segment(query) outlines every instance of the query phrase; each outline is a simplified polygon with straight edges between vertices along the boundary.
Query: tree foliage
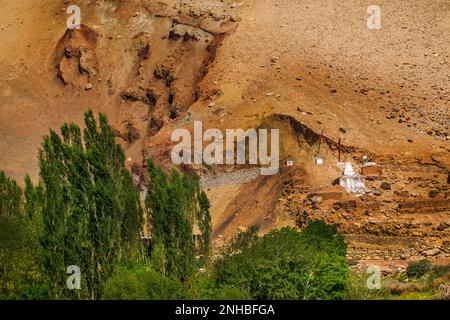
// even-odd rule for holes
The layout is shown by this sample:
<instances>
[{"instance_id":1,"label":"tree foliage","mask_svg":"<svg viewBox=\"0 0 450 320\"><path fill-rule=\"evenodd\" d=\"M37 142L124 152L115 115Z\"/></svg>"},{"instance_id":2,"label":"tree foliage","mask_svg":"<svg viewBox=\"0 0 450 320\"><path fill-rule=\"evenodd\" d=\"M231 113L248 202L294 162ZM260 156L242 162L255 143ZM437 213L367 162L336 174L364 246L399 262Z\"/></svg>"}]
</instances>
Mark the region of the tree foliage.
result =
<instances>
[{"instance_id":1,"label":"tree foliage","mask_svg":"<svg viewBox=\"0 0 450 320\"><path fill-rule=\"evenodd\" d=\"M37 295L30 292L33 287L35 291L45 287L43 271L37 254L39 247L34 221L22 215L8 217L0 216L0 299L25 299L48 298L47 292ZM24 295L28 290L28 295Z\"/></svg>"},{"instance_id":2,"label":"tree foliage","mask_svg":"<svg viewBox=\"0 0 450 320\"><path fill-rule=\"evenodd\" d=\"M237 236L238 243L234 242L231 246L239 250L231 250L220 260L216 262L216 286L233 285L249 293L252 298L259 299L342 299L347 289L349 273L345 256L346 252L345 243L342 236L338 235L336 227L318 221L310 223L302 232L289 228L273 231L261 238L256 239L251 233L255 234L257 229L250 230L245 236ZM240 241L244 239L251 241Z\"/></svg>"},{"instance_id":3,"label":"tree foliage","mask_svg":"<svg viewBox=\"0 0 450 320\"><path fill-rule=\"evenodd\" d=\"M206 257L209 253L210 247L211 221L209 210L210 205L206 196L200 189L198 177L194 175L180 174L174 169L169 176L159 167L150 160L148 164L150 179L146 201L146 205L149 210L149 217L153 246L152 255L153 265L157 266L157 270L166 275L176 278L183 282L189 282L195 271L195 246L193 240L193 229L196 224L201 232L200 241L200 253Z\"/></svg>"},{"instance_id":4,"label":"tree foliage","mask_svg":"<svg viewBox=\"0 0 450 320\"><path fill-rule=\"evenodd\" d=\"M419 278L430 272L432 268L432 265L428 260L424 259L422 260L409 262L407 268L406 273L408 277L413 278Z\"/></svg>"},{"instance_id":5,"label":"tree foliage","mask_svg":"<svg viewBox=\"0 0 450 320\"><path fill-rule=\"evenodd\" d=\"M26 216L31 219L35 217L38 222L42 215L43 200L44 194L44 188L41 181L39 183L36 187L33 184L29 175L26 175L25 179L24 200L24 208Z\"/></svg>"},{"instance_id":6,"label":"tree foliage","mask_svg":"<svg viewBox=\"0 0 450 320\"><path fill-rule=\"evenodd\" d=\"M75 298L89 297L95 299L100 297L106 280L111 276L120 257L133 251L138 244L137 240L142 221L142 212L139 202L139 191L133 187L131 177L125 167L125 156L120 146L116 144L110 127L105 116L100 114L98 125L92 111L87 111L85 115L85 129L82 135L80 128L74 124L64 124L61 129L61 137L53 130L44 138L39 155L40 175L43 182L42 211L43 230L41 240L43 251L43 262L51 287L52 294L56 298L70 297ZM66 270L69 265L79 266L82 271L85 290L68 292L66 288Z\"/></svg>"},{"instance_id":7,"label":"tree foliage","mask_svg":"<svg viewBox=\"0 0 450 320\"><path fill-rule=\"evenodd\" d=\"M198 273L195 277L193 286L195 297L196 299L209 300L249 300L249 294L245 291L233 285L228 285L218 286L215 282L213 274L205 272L203 273Z\"/></svg>"},{"instance_id":8,"label":"tree foliage","mask_svg":"<svg viewBox=\"0 0 450 320\"><path fill-rule=\"evenodd\" d=\"M311 223L301 231L289 228L273 231L263 237L258 237L258 226L253 226L236 236L217 261L211 262L211 228L210 203L205 193L201 190L198 176L173 171L169 175L152 162L148 162L149 181L146 205L152 240L150 262L142 265L139 235L143 224L143 212L140 205L139 192L133 185L131 175L125 167L125 155L120 146L115 143L112 131L105 116L100 114L98 121L90 110L85 115L84 131L75 124L63 124L60 134L52 130L44 137L39 154L40 179L36 186L26 175L23 191L16 182L0 171L0 298L11 299L182 299L191 297L208 299L343 299L350 279L346 258L346 245L336 226L317 221ZM72 265L80 266L82 277L81 290L68 290L66 282L68 278L67 268ZM204 273L196 272L200 265L205 266Z\"/></svg>"},{"instance_id":9,"label":"tree foliage","mask_svg":"<svg viewBox=\"0 0 450 320\"><path fill-rule=\"evenodd\" d=\"M6 176L4 172L0 170L0 216L16 216L20 214L20 211L22 191L21 188L17 185L16 181Z\"/></svg>"},{"instance_id":10,"label":"tree foliage","mask_svg":"<svg viewBox=\"0 0 450 320\"><path fill-rule=\"evenodd\" d=\"M141 265L135 265L130 267L126 266L119 269L108 281L105 288L104 299L113 300L173 300L186 299L190 298L189 292L182 284L175 280L167 277L153 270L149 266Z\"/></svg>"},{"instance_id":11,"label":"tree foliage","mask_svg":"<svg viewBox=\"0 0 450 320\"><path fill-rule=\"evenodd\" d=\"M44 298L48 297L47 291L44 287L42 269L39 260L38 254L39 250L38 237L40 225L39 215L31 216L27 216L28 207L37 203L37 201L28 198L29 194L37 195L39 191L32 186L31 181L28 176L25 181L26 189L22 198L22 191L16 182L8 177L2 172L0 172L0 196L1 200L0 225L0 299L27 299ZM22 199L27 198L26 203Z\"/></svg>"}]
</instances>

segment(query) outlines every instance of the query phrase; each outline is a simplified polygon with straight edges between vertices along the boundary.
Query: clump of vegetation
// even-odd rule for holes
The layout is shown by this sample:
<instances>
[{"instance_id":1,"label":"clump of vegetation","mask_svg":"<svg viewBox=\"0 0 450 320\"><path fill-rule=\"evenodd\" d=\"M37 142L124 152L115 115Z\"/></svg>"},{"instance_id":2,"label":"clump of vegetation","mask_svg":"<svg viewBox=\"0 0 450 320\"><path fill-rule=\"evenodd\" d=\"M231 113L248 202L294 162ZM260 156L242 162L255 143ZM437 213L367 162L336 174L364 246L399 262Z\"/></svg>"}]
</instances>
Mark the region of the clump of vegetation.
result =
<instances>
[{"instance_id":1,"label":"clump of vegetation","mask_svg":"<svg viewBox=\"0 0 450 320\"><path fill-rule=\"evenodd\" d=\"M432 272L434 276L438 278L443 276L446 275L450 275L450 264L447 264L443 265L434 265L432 268Z\"/></svg>"},{"instance_id":2,"label":"clump of vegetation","mask_svg":"<svg viewBox=\"0 0 450 320\"><path fill-rule=\"evenodd\" d=\"M59 299L100 298L106 282L113 273L120 260L126 257L138 257L141 253L139 234L142 224L143 214L139 201L139 191L133 186L130 173L126 170L124 153L119 145L115 143L113 134L105 116L101 114L98 123L91 110L85 113L85 128L84 133L76 124L64 124L61 128L61 136L52 130L43 140L42 147L39 153L40 183L35 187L27 175L23 194L16 183L0 172L0 262L3 270L0 274L0 294L8 298L40 299L45 298ZM67 277L67 268L71 265L77 265L82 271L82 290L68 290L66 283Z\"/></svg>"},{"instance_id":3,"label":"clump of vegetation","mask_svg":"<svg viewBox=\"0 0 450 320\"><path fill-rule=\"evenodd\" d=\"M255 236L256 229L251 230L252 234L237 235L236 240L229 246L235 250L229 250L226 255L215 264L216 286L232 285L237 287L248 294L252 299L343 299L347 290L349 282L349 271L346 259L346 245L342 236L337 233L337 227L333 225L328 225L321 221L313 221L302 232L292 228L285 228L271 232L260 239Z\"/></svg>"},{"instance_id":4,"label":"clump of vegetation","mask_svg":"<svg viewBox=\"0 0 450 320\"><path fill-rule=\"evenodd\" d=\"M130 173L125 169L125 153L115 141L105 115L100 115L98 121L89 110L85 115L85 127L84 132L76 124L63 124L60 135L52 131L44 138L39 155L40 179L36 186L27 175L23 188L0 171L0 299L234 299L373 299L448 298L449 292L448 281L450 266L432 266L427 260L410 263L405 281L384 281L381 290L368 291L364 277L355 278L350 272L346 255L346 244L336 225L328 225L321 221L313 221L303 229L285 228L273 231L262 237L258 236L258 227L253 226L235 236L216 261L211 260L211 230L210 203L205 193L201 191L198 177L173 170L169 175L150 160L148 166L150 179L146 201L147 216L151 232L150 256L146 256L139 234L142 228L144 212L140 205L139 192L133 185ZM82 269L81 290L67 289L67 268L74 264ZM194 243L194 228L200 231Z\"/></svg>"},{"instance_id":5,"label":"clump of vegetation","mask_svg":"<svg viewBox=\"0 0 450 320\"><path fill-rule=\"evenodd\" d=\"M367 283L368 278L369 274L362 272L351 272L350 277L349 286L345 298L347 300L374 300L383 299L384 296L388 294L383 285L380 289L369 289Z\"/></svg>"},{"instance_id":6,"label":"clump of vegetation","mask_svg":"<svg viewBox=\"0 0 450 320\"><path fill-rule=\"evenodd\" d=\"M450 300L450 272L448 272L436 278L433 282L433 286L436 292L436 295L437 299L442 300ZM445 266L449 268L449 265Z\"/></svg>"},{"instance_id":7,"label":"clump of vegetation","mask_svg":"<svg viewBox=\"0 0 450 320\"><path fill-rule=\"evenodd\" d=\"M46 288L44 278L44 271L37 253L40 248L38 240L36 220L31 220L21 214L14 214L11 216L0 215L0 300L7 299L44 299L49 297L48 288Z\"/></svg>"},{"instance_id":8,"label":"clump of vegetation","mask_svg":"<svg viewBox=\"0 0 450 320\"><path fill-rule=\"evenodd\" d=\"M210 250L211 221L208 198L200 189L198 176L181 174L174 170L169 176L160 168L149 162L150 183L148 187L147 205L152 236L151 257L149 263L144 264L145 257L140 235L143 225L144 212L140 204L139 190L133 185L131 175L125 167L125 156L121 147L115 142L112 130L102 113L97 120L91 110L85 114L85 128L83 132L77 124L63 124L60 135L52 130L44 137L38 158L40 171L38 185L34 186L28 175L25 180L25 187L23 191L16 182L0 171L0 298L5 299L101 299L107 285L108 298L179 299L189 297L185 291L199 266L206 266ZM67 268L74 265L81 269L81 289L69 290L67 286ZM198 248L194 247L193 230L195 223L201 234L198 238ZM140 264L131 268L123 264L130 261ZM226 288L224 292L231 295L232 289ZM201 262L196 257L196 253L201 255Z\"/></svg>"},{"instance_id":9,"label":"clump of vegetation","mask_svg":"<svg viewBox=\"0 0 450 320\"><path fill-rule=\"evenodd\" d=\"M419 278L425 275L431 271L431 264L428 260L424 259L422 260L409 262L407 268L406 273L409 278Z\"/></svg>"},{"instance_id":10,"label":"clump of vegetation","mask_svg":"<svg viewBox=\"0 0 450 320\"><path fill-rule=\"evenodd\" d=\"M210 204L204 192L200 188L199 179L197 175L180 174L174 169L169 177L161 168L154 165L153 161L148 161L148 169L151 180L149 184L146 200L146 205L149 210L149 221L151 221L152 242L151 259L153 267L162 274L179 280L184 283L190 283L196 271L196 250L193 238L193 229L196 224L200 231L199 248L198 252L203 258L205 263L208 259L210 248L211 220L209 212Z\"/></svg>"},{"instance_id":11,"label":"clump of vegetation","mask_svg":"<svg viewBox=\"0 0 450 320\"><path fill-rule=\"evenodd\" d=\"M435 299L435 295L433 291L412 291L410 292L406 292L396 296L389 296L385 298L388 300L433 300Z\"/></svg>"},{"instance_id":12,"label":"clump of vegetation","mask_svg":"<svg viewBox=\"0 0 450 320\"><path fill-rule=\"evenodd\" d=\"M418 279L412 282L405 278L401 275L395 274L387 276L383 276L381 280L381 287L378 289L375 288L371 289L368 288L367 281L370 274L358 272L353 272L351 278L351 284L346 299L353 300L429 300L435 298L435 292L429 279L424 278Z\"/></svg>"},{"instance_id":13,"label":"clump of vegetation","mask_svg":"<svg viewBox=\"0 0 450 320\"><path fill-rule=\"evenodd\" d=\"M409 263L406 273L398 274L393 274L382 277L381 286L379 289L368 289L367 280L369 275L361 272L352 272L350 288L348 292L347 299L362 300L382 299L391 300L420 300L443 299L450 299L450 265L432 265L428 260L422 260Z\"/></svg>"},{"instance_id":14,"label":"clump of vegetation","mask_svg":"<svg viewBox=\"0 0 450 320\"><path fill-rule=\"evenodd\" d=\"M48 279L53 298L86 298L97 299L101 296L104 285L114 271L120 259L138 253L139 237L143 216L139 201L139 193L132 183L131 175L125 167L125 156L123 150L114 140L113 132L104 115L100 114L98 123L91 110L85 113L85 129L83 133L76 124L64 124L61 128L61 136L52 130L44 139L39 154L40 175L43 185L41 246L43 266ZM77 265L82 271L82 290L68 290L66 284L67 275L66 270L69 265Z\"/></svg>"},{"instance_id":15,"label":"clump of vegetation","mask_svg":"<svg viewBox=\"0 0 450 320\"><path fill-rule=\"evenodd\" d=\"M233 285L229 285L217 286L214 278L214 274L210 272L204 272L202 273L198 273L195 278L193 288L193 294L196 299L209 300L246 300L250 299L248 293L241 289Z\"/></svg>"},{"instance_id":16,"label":"clump of vegetation","mask_svg":"<svg viewBox=\"0 0 450 320\"><path fill-rule=\"evenodd\" d=\"M115 274L107 281L102 299L111 300L172 300L187 299L191 298L188 290L178 281L169 278L155 271L148 266L140 264L130 266L126 266L119 268Z\"/></svg>"},{"instance_id":17,"label":"clump of vegetation","mask_svg":"<svg viewBox=\"0 0 450 320\"><path fill-rule=\"evenodd\" d=\"M17 216L20 214L21 206L21 201L22 191L15 181L6 176L3 171L0 171L0 216Z\"/></svg>"}]
</instances>

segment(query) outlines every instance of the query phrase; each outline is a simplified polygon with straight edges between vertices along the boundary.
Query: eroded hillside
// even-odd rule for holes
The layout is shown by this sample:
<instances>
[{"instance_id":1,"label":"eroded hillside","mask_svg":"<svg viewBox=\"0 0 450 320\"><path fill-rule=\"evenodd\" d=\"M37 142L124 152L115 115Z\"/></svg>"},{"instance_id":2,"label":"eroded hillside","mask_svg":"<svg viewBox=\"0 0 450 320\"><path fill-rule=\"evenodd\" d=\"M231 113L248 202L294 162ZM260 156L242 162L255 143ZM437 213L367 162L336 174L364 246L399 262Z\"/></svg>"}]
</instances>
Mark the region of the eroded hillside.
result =
<instances>
[{"instance_id":1,"label":"eroded hillside","mask_svg":"<svg viewBox=\"0 0 450 320\"><path fill-rule=\"evenodd\" d=\"M225 178L231 173L253 168L247 166L183 166L181 170L195 170L206 179L216 179L207 189L212 205L214 236L218 245L239 228L259 223L262 232L286 225L300 225L317 218L338 224L349 240L349 256L363 264L375 261L389 268L404 265L406 261L426 256L439 262L450 259L450 201L448 196L450 92L450 3L446 1L380 1L383 25L380 31L366 28L367 2L355 0L338 1L322 0L203 1L199 0L62 1L2 0L0 17L0 168L20 181L26 172L38 177L36 155L42 137L50 128L57 128L65 121L81 122L83 112L88 108L106 113L114 126L117 139L126 151L128 165L141 185L146 185L145 159L153 158L167 169L171 167L171 134L176 127L192 130L194 121L201 120L204 128L217 128L224 131L229 128L280 128L280 173L273 176L253 176L248 170L249 179ZM343 170L338 164L338 139L342 144L342 159L351 161L355 170L365 175L368 194L357 198L335 184ZM80 6L82 14L81 30L66 30L67 8L71 3ZM313 163L320 139L323 165ZM375 165L360 168L362 156ZM294 161L292 168L285 165L287 160Z\"/></svg>"}]
</instances>

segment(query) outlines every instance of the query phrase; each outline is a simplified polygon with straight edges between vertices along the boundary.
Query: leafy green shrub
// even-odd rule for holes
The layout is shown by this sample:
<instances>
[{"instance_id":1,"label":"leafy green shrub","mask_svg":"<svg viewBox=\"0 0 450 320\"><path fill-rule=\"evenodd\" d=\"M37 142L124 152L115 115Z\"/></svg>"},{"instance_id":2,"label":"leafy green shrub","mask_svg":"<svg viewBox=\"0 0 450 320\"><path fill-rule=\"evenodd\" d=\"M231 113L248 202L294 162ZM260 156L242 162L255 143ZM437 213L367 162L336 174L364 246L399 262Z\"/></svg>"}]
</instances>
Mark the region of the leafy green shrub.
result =
<instances>
[{"instance_id":1,"label":"leafy green shrub","mask_svg":"<svg viewBox=\"0 0 450 320\"><path fill-rule=\"evenodd\" d=\"M22 191L16 182L16 181L6 176L4 172L0 170L0 215L5 216L16 216L20 214L21 201Z\"/></svg>"},{"instance_id":2,"label":"leafy green shrub","mask_svg":"<svg viewBox=\"0 0 450 320\"><path fill-rule=\"evenodd\" d=\"M431 269L431 264L428 260L424 259L422 260L409 262L408 265L406 272L407 276L411 278L419 278L423 276L428 273Z\"/></svg>"},{"instance_id":3,"label":"leafy green shrub","mask_svg":"<svg viewBox=\"0 0 450 320\"><path fill-rule=\"evenodd\" d=\"M364 272L354 271L351 272L349 288L345 297L346 300L378 300L383 298L383 296L387 295L387 289L383 286L379 289L369 289L367 283L368 277L371 275Z\"/></svg>"},{"instance_id":4,"label":"leafy green shrub","mask_svg":"<svg viewBox=\"0 0 450 320\"><path fill-rule=\"evenodd\" d=\"M445 264L447 265L436 265L432 267L432 271L434 276L438 278L450 273L450 264Z\"/></svg>"},{"instance_id":5,"label":"leafy green shrub","mask_svg":"<svg viewBox=\"0 0 450 320\"><path fill-rule=\"evenodd\" d=\"M22 300L47 300L51 298L51 294L50 289L46 284L41 284L43 285L38 285L30 287L25 288L20 295L16 297L17 299Z\"/></svg>"},{"instance_id":6,"label":"leafy green shrub","mask_svg":"<svg viewBox=\"0 0 450 320\"><path fill-rule=\"evenodd\" d=\"M196 298L204 300L245 300L249 299L249 294L243 291L242 289L232 285L226 285L218 287L213 279L212 275L208 273L199 273L196 277L193 290Z\"/></svg>"},{"instance_id":7,"label":"leafy green shrub","mask_svg":"<svg viewBox=\"0 0 450 320\"><path fill-rule=\"evenodd\" d=\"M427 278L420 281L402 282L395 278L387 279L383 282L383 290L388 294L396 296L407 293L412 292L425 292L430 290L430 284Z\"/></svg>"},{"instance_id":8,"label":"leafy green shrub","mask_svg":"<svg viewBox=\"0 0 450 320\"><path fill-rule=\"evenodd\" d=\"M106 283L103 299L110 300L173 300L190 298L190 295L184 286L175 280L173 280L156 272L147 266L137 265L127 268L121 267Z\"/></svg>"},{"instance_id":9,"label":"leafy green shrub","mask_svg":"<svg viewBox=\"0 0 450 320\"><path fill-rule=\"evenodd\" d=\"M213 300L245 300L249 299L248 294L240 289L234 286L229 285L225 285L216 289L213 296L211 296L212 301Z\"/></svg>"},{"instance_id":10,"label":"leafy green shrub","mask_svg":"<svg viewBox=\"0 0 450 320\"><path fill-rule=\"evenodd\" d=\"M190 284L195 274L196 252L203 256L202 260L206 261L210 251L211 218L209 211L210 204L205 193L201 190L199 176L178 172L174 168L169 176L163 169L155 165L152 161L148 159L148 170L150 178L146 200L149 215L148 219L151 223L153 248L151 253L152 263L158 272L177 279L186 284ZM200 232L197 251L193 238L193 231L195 224Z\"/></svg>"},{"instance_id":11,"label":"leafy green shrub","mask_svg":"<svg viewBox=\"0 0 450 320\"><path fill-rule=\"evenodd\" d=\"M418 292L412 291L414 292L409 292L403 293L398 296L387 297L388 299L397 300L434 300L435 296L433 292L428 291L422 292Z\"/></svg>"},{"instance_id":12,"label":"leafy green shrub","mask_svg":"<svg viewBox=\"0 0 450 320\"><path fill-rule=\"evenodd\" d=\"M84 114L86 128L82 131L77 124L64 124L61 128L61 136L52 130L44 137L39 154L40 177L42 181L43 193L37 196L32 195L26 200L41 199L43 207L37 206L38 212L42 211L42 233L40 239L43 268L49 281L53 299L83 298L100 299L104 285L113 273L121 257L139 255L140 232L143 219L143 212L140 206L139 190L134 187L131 175L125 166L125 154L120 145L115 142L114 135L105 115L100 114L98 122L91 109ZM66 284L67 276L66 271L68 265L78 265L83 272L83 276L81 290L68 290ZM30 205L28 211L33 211L34 205Z\"/></svg>"},{"instance_id":13,"label":"leafy green shrub","mask_svg":"<svg viewBox=\"0 0 450 320\"><path fill-rule=\"evenodd\" d=\"M23 216L0 216L0 296L3 299L38 299L40 298L25 292L32 287L41 285L44 281L44 277L38 254L39 249L39 245L36 232L36 222L29 219Z\"/></svg>"},{"instance_id":14,"label":"leafy green shrub","mask_svg":"<svg viewBox=\"0 0 450 320\"><path fill-rule=\"evenodd\" d=\"M321 221L316 221L311 223L301 232L295 229L287 228L271 232L265 236L251 242L250 247L242 247L240 252L228 254L215 264L216 282L217 286L231 285L236 286L244 292L249 292L251 298L258 299L340 299L344 298L349 282L349 271L346 259L346 247L343 237L337 233L337 228L333 225L327 225Z\"/></svg>"}]
</instances>

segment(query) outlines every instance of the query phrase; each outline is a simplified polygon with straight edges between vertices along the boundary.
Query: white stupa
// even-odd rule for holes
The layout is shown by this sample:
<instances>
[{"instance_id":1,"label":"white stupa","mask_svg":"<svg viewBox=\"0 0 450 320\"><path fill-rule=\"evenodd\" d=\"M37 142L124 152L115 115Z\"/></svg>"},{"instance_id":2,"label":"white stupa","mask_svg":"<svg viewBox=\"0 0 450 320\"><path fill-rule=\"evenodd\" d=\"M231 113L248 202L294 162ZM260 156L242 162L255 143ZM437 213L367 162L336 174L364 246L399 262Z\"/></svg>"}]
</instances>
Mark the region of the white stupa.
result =
<instances>
[{"instance_id":1,"label":"white stupa","mask_svg":"<svg viewBox=\"0 0 450 320\"><path fill-rule=\"evenodd\" d=\"M364 178L359 175L355 173L350 162L348 161L347 161L344 166L342 178L341 176L340 181L340 185L344 187L349 193L351 193L359 195L364 194L366 191L364 182Z\"/></svg>"}]
</instances>

